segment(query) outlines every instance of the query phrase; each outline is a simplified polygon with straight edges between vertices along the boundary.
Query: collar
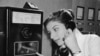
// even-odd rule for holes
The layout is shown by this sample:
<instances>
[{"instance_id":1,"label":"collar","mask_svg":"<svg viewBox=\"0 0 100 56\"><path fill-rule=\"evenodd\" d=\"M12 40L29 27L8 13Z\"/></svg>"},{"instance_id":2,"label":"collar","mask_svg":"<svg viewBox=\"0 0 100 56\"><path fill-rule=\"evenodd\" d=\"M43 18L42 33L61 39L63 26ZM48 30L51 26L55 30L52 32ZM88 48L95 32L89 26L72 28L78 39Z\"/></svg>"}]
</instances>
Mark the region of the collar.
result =
<instances>
[{"instance_id":1,"label":"collar","mask_svg":"<svg viewBox=\"0 0 100 56\"><path fill-rule=\"evenodd\" d=\"M78 38L82 39L83 34L76 28L75 30L74 28L74 33L76 38L78 39ZM80 38L80 36L81 36L81 37Z\"/></svg>"},{"instance_id":2,"label":"collar","mask_svg":"<svg viewBox=\"0 0 100 56\"><path fill-rule=\"evenodd\" d=\"M74 33L79 47L82 53L84 41L85 39L84 34L83 34L76 28L75 30L74 28Z\"/></svg>"}]
</instances>

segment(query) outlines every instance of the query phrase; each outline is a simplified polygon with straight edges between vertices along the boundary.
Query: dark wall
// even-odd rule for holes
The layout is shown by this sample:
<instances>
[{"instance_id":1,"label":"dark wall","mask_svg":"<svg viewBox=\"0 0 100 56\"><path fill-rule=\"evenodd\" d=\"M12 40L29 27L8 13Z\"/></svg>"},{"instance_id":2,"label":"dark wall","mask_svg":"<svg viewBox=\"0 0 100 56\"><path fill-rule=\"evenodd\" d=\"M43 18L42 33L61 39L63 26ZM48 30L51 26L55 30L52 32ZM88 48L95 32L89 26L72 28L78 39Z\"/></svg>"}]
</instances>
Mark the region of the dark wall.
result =
<instances>
[{"instance_id":1,"label":"dark wall","mask_svg":"<svg viewBox=\"0 0 100 56\"><path fill-rule=\"evenodd\" d=\"M100 36L100 21L97 21L98 15L98 10L100 10L100 0L97 0L96 7L96 18L95 16L96 20L95 22L96 24L95 31L96 31L99 36ZM100 18L99 17L99 19L100 19Z\"/></svg>"},{"instance_id":2,"label":"dark wall","mask_svg":"<svg viewBox=\"0 0 100 56\"><path fill-rule=\"evenodd\" d=\"M83 32L90 32L95 33L100 35L100 24L99 26L100 22L100 21L97 21L98 9L100 9L100 0L73 0L72 4L72 8L74 11L75 15L75 19L76 23L78 23L78 22L83 24L81 25L77 25L79 29L80 28L83 28ZM77 9L76 11L77 7L78 6L84 7L84 16L83 20L77 20L76 17ZM94 20L92 21L93 20L88 20L88 8L94 8L95 12L94 16ZM92 23L94 25L88 25Z\"/></svg>"}]
</instances>

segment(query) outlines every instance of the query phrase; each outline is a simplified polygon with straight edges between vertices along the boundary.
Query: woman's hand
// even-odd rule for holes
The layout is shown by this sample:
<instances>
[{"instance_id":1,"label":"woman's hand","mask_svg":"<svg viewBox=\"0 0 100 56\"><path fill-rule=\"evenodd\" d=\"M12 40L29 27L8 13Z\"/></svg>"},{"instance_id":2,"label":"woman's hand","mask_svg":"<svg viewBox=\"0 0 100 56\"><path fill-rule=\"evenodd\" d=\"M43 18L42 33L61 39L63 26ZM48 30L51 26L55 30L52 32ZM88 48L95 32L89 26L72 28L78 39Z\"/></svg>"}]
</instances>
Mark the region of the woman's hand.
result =
<instances>
[{"instance_id":1,"label":"woman's hand","mask_svg":"<svg viewBox=\"0 0 100 56\"><path fill-rule=\"evenodd\" d=\"M80 50L80 49L77 42L75 35L71 29L68 29L68 32L64 35L66 35L64 40L65 42L65 46L67 46L72 52L73 53L79 52Z\"/></svg>"},{"instance_id":2,"label":"woman's hand","mask_svg":"<svg viewBox=\"0 0 100 56\"><path fill-rule=\"evenodd\" d=\"M45 56L41 54L39 54L41 53L36 52L36 55L39 56Z\"/></svg>"}]
</instances>

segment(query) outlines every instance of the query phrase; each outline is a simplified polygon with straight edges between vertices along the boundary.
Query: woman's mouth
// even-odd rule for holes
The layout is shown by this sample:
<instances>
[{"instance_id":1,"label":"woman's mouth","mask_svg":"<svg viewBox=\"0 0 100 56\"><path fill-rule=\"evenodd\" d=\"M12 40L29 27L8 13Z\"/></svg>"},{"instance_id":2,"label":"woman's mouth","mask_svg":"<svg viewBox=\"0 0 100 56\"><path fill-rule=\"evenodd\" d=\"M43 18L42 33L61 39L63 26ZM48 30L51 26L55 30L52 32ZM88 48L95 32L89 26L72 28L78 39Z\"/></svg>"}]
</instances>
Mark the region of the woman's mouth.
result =
<instances>
[{"instance_id":1,"label":"woman's mouth","mask_svg":"<svg viewBox=\"0 0 100 56\"><path fill-rule=\"evenodd\" d=\"M59 39L54 41L56 42L58 46L62 46L64 43L64 41L63 41Z\"/></svg>"}]
</instances>

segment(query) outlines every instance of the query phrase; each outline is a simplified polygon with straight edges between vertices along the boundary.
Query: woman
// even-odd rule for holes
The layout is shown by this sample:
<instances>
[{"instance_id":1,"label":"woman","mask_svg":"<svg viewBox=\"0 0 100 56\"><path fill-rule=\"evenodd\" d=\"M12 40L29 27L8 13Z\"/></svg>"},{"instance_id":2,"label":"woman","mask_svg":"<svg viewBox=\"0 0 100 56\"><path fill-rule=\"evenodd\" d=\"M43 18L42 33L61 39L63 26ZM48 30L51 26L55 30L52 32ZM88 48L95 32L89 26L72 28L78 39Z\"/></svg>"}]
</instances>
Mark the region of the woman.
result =
<instances>
[{"instance_id":1,"label":"woman","mask_svg":"<svg viewBox=\"0 0 100 56\"><path fill-rule=\"evenodd\" d=\"M44 23L45 28L48 33L50 37L59 47L60 48L56 48L59 50L55 51L58 53L55 54L54 52L54 56L100 56L100 37L96 36L98 35L93 34L89 35L91 34L85 34L85 35L80 32L77 28L74 21L74 16L72 10L67 10L63 9L56 12L53 12L46 20ZM63 51L58 51L61 50L64 49ZM64 55L61 54L63 53Z\"/></svg>"}]
</instances>

